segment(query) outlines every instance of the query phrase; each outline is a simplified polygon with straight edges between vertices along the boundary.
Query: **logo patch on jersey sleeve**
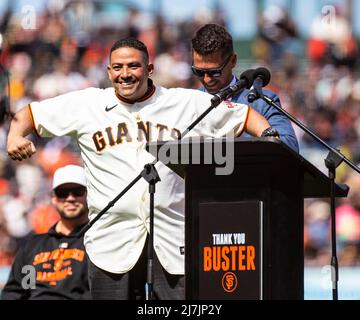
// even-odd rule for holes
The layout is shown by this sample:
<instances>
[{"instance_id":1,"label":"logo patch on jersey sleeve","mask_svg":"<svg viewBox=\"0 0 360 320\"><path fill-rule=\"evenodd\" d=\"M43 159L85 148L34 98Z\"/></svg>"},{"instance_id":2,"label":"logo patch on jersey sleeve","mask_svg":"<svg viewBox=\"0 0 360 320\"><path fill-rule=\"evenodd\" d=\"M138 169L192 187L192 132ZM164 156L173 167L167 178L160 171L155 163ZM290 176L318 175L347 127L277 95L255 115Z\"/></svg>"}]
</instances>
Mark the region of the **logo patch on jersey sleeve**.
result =
<instances>
[{"instance_id":1,"label":"logo patch on jersey sleeve","mask_svg":"<svg viewBox=\"0 0 360 320\"><path fill-rule=\"evenodd\" d=\"M233 109L234 108L236 104L231 102L230 100L225 100L223 101L226 106L230 109Z\"/></svg>"}]
</instances>

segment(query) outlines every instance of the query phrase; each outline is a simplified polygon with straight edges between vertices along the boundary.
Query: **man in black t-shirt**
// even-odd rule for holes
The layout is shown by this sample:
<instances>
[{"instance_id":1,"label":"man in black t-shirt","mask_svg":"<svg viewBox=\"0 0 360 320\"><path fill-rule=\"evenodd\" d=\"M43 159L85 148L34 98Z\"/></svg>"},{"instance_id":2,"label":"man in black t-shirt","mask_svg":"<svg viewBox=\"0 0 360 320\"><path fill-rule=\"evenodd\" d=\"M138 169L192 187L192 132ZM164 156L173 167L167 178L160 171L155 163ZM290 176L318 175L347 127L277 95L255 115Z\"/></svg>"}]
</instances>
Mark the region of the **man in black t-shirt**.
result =
<instances>
[{"instance_id":1,"label":"man in black t-shirt","mask_svg":"<svg viewBox=\"0 0 360 320\"><path fill-rule=\"evenodd\" d=\"M83 168L75 165L68 165L57 170L54 175L52 193L52 203L60 215L60 220L45 234L31 235L17 253L10 272L9 278L1 294L1 300L68 299L78 300L80 299L91 299L88 281L88 264L82 238L77 238L76 234L88 221L88 209L86 199L86 181Z\"/></svg>"}]
</instances>

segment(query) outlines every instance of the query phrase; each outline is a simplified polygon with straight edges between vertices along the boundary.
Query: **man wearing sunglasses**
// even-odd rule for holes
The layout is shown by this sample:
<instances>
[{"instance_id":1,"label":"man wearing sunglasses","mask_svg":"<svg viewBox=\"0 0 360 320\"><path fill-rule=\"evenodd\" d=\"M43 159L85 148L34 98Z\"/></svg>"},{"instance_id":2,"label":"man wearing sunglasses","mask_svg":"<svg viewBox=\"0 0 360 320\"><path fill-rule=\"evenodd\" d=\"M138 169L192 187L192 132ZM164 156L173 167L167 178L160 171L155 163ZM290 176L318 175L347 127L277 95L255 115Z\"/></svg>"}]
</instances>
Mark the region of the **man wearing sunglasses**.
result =
<instances>
[{"instance_id":1,"label":"man wearing sunglasses","mask_svg":"<svg viewBox=\"0 0 360 320\"><path fill-rule=\"evenodd\" d=\"M237 56L234 50L232 37L223 26L215 24L207 24L198 29L192 41L192 71L202 84L200 90L205 91L211 94L216 94L222 89L234 84L238 80L232 72L237 62ZM299 146L292 126L288 118L276 109L270 106L260 99L259 99L250 104L254 109L265 117L273 128L275 128L279 135L281 140L294 150L299 153ZM249 90L245 89L232 97L230 101L245 104L249 104L247 98ZM279 97L274 93L268 90L263 90L264 93L280 105ZM242 137L248 136L245 132Z\"/></svg>"},{"instance_id":2,"label":"man wearing sunglasses","mask_svg":"<svg viewBox=\"0 0 360 320\"><path fill-rule=\"evenodd\" d=\"M54 174L51 195L51 202L59 214L60 219L46 234L31 235L24 245L18 251L10 272L9 278L2 292L1 300L68 300L91 299L88 281L88 263L82 238L77 238L76 233L88 220L88 209L86 199L86 181L83 167L73 165L68 165L57 170Z\"/></svg>"}]
</instances>

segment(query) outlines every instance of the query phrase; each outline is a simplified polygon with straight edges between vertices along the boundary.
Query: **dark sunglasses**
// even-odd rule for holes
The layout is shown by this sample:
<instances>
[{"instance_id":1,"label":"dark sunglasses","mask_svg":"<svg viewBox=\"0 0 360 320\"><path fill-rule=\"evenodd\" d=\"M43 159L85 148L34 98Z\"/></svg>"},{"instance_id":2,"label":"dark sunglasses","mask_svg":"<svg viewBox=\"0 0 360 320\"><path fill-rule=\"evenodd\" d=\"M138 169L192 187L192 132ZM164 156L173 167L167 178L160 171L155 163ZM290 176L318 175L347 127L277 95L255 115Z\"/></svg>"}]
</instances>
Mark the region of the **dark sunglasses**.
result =
<instances>
[{"instance_id":1,"label":"dark sunglasses","mask_svg":"<svg viewBox=\"0 0 360 320\"><path fill-rule=\"evenodd\" d=\"M229 61L232 56L232 54L225 59L223 63L219 68L213 69L205 69L197 68L192 65L191 68L192 71L195 76L200 77L204 77L206 73L209 77L220 77L222 73L223 70Z\"/></svg>"},{"instance_id":2,"label":"dark sunglasses","mask_svg":"<svg viewBox=\"0 0 360 320\"><path fill-rule=\"evenodd\" d=\"M65 199L69 196L70 192L74 197L80 197L85 195L86 189L85 187L76 187L72 188L58 188L54 190L54 193L57 198L60 198Z\"/></svg>"}]
</instances>

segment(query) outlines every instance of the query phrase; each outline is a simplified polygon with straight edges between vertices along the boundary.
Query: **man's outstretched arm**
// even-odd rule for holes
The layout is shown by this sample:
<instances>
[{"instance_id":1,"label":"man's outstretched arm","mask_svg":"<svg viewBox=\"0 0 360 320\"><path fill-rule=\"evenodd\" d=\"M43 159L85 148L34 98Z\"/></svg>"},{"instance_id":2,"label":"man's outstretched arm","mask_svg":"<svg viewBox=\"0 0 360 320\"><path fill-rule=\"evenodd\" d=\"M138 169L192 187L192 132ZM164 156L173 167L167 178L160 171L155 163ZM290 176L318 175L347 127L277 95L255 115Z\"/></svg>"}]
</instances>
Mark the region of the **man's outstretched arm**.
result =
<instances>
[{"instance_id":1,"label":"man's outstretched arm","mask_svg":"<svg viewBox=\"0 0 360 320\"><path fill-rule=\"evenodd\" d=\"M259 113L251 107L249 107L249 111L248 116L246 123L245 131L251 135L256 137L260 137L264 130L271 126L270 125L268 121Z\"/></svg>"},{"instance_id":2,"label":"man's outstretched arm","mask_svg":"<svg viewBox=\"0 0 360 320\"><path fill-rule=\"evenodd\" d=\"M30 157L37 151L32 141L26 138L33 130L31 111L28 105L17 112L11 122L7 140L7 150L8 154L11 159L21 161Z\"/></svg>"}]
</instances>

